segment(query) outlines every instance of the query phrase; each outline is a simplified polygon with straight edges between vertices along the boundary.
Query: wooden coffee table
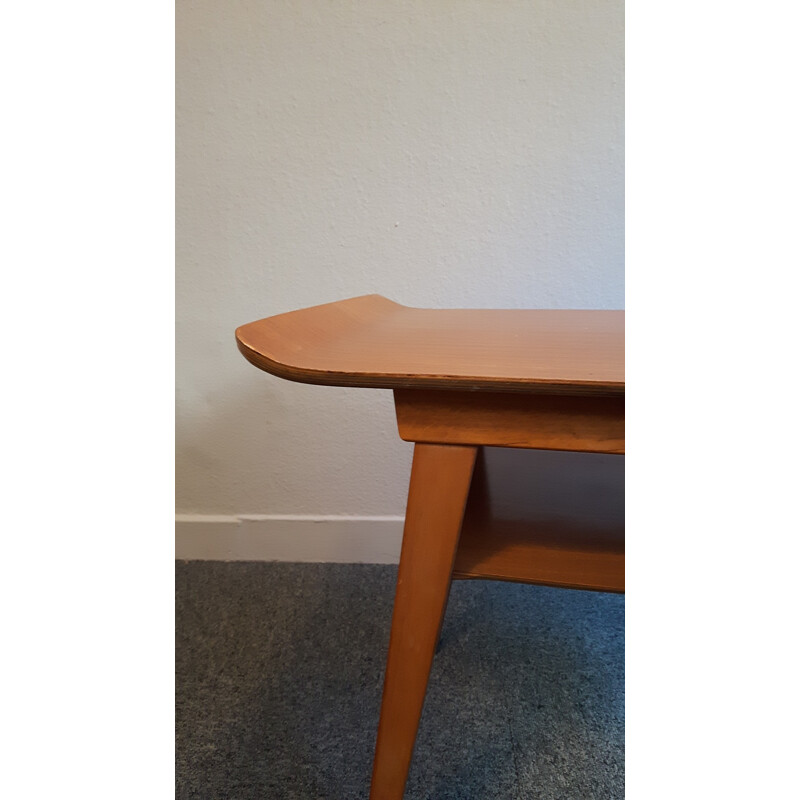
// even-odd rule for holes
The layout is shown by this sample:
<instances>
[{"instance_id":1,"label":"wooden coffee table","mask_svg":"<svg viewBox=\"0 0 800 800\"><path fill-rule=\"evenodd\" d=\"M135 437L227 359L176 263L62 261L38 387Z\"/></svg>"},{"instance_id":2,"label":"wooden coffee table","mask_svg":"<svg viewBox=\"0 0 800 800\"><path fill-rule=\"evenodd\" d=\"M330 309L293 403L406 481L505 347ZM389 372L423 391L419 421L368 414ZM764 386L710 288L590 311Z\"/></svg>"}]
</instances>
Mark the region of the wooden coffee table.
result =
<instances>
[{"instance_id":1,"label":"wooden coffee table","mask_svg":"<svg viewBox=\"0 0 800 800\"><path fill-rule=\"evenodd\" d=\"M235 331L239 349L252 364L279 377L306 383L393 389L400 437L415 443L372 780L371 800L400 800L403 794L432 663L452 578L487 578L610 592L624 592L624 311L564 310L441 310L408 308L375 294L274 316L242 326Z\"/></svg>"}]
</instances>

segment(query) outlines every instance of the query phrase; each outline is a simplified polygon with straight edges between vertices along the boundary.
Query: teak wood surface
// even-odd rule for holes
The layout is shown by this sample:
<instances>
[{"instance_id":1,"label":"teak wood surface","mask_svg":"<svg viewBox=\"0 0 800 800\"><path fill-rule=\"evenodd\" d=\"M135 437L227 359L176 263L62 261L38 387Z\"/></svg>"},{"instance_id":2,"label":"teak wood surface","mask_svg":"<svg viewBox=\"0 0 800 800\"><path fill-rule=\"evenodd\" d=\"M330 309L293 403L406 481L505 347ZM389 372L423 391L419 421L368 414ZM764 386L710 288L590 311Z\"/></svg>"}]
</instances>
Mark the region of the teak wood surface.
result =
<instances>
[{"instance_id":1,"label":"teak wood surface","mask_svg":"<svg viewBox=\"0 0 800 800\"><path fill-rule=\"evenodd\" d=\"M255 366L283 378L314 384L387 388L485 389L502 392L527 392L624 394L624 312L588 310L500 310L423 309L404 307L379 295L369 295L278 315L238 327L236 337L240 351Z\"/></svg>"},{"instance_id":2,"label":"teak wood surface","mask_svg":"<svg viewBox=\"0 0 800 800\"><path fill-rule=\"evenodd\" d=\"M374 800L402 800L434 651L452 578L513 580L569 588L624 592L624 312L556 310L438 310L407 308L374 294L268 317L236 329L239 350L252 364L283 378L308 383L393 389L400 437L415 444L370 797Z\"/></svg>"},{"instance_id":3,"label":"teak wood surface","mask_svg":"<svg viewBox=\"0 0 800 800\"><path fill-rule=\"evenodd\" d=\"M372 800L402 797L424 700L430 670L444 614L452 576L454 560L476 455L476 447L419 444L415 446L393 613L372 779Z\"/></svg>"},{"instance_id":4,"label":"teak wood surface","mask_svg":"<svg viewBox=\"0 0 800 800\"><path fill-rule=\"evenodd\" d=\"M480 448L464 519L454 566L453 578L489 578L572 588L624 592L624 458L620 455L497 448Z\"/></svg>"},{"instance_id":5,"label":"teak wood surface","mask_svg":"<svg viewBox=\"0 0 800 800\"><path fill-rule=\"evenodd\" d=\"M518 448L610 453L624 453L624 397L617 396L526 394L415 390L395 390L394 395L399 434L402 439L414 442L489 445Z\"/></svg>"}]
</instances>

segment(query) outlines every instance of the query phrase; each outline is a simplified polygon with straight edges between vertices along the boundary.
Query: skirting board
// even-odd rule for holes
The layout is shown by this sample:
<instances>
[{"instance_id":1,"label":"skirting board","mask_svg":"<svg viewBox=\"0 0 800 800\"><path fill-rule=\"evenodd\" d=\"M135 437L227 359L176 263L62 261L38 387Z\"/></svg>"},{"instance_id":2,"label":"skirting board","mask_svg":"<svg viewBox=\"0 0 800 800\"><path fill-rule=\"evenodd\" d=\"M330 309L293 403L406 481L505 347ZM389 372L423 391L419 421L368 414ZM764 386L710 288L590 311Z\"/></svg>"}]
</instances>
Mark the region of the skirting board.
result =
<instances>
[{"instance_id":1,"label":"skirting board","mask_svg":"<svg viewBox=\"0 0 800 800\"><path fill-rule=\"evenodd\" d=\"M180 560L272 561L397 564L399 559L404 517L375 517L256 515L227 516L215 515L176 515L175 559Z\"/></svg>"}]
</instances>

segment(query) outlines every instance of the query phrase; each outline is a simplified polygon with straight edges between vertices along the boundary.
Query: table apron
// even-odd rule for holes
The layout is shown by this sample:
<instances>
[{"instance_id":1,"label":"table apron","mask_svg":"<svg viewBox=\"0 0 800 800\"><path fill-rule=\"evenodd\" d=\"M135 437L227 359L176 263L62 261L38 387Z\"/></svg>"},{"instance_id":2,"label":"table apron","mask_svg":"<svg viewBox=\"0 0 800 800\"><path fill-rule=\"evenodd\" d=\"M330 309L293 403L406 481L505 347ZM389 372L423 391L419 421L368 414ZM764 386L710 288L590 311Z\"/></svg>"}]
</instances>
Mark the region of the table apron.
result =
<instances>
[{"instance_id":1,"label":"table apron","mask_svg":"<svg viewBox=\"0 0 800 800\"><path fill-rule=\"evenodd\" d=\"M624 396L564 395L500 393L478 391L466 392L443 390L395 389L394 396L399 435L406 441L429 443L496 446L538 449L606 453L625 453L624 426L625 405Z\"/></svg>"}]
</instances>

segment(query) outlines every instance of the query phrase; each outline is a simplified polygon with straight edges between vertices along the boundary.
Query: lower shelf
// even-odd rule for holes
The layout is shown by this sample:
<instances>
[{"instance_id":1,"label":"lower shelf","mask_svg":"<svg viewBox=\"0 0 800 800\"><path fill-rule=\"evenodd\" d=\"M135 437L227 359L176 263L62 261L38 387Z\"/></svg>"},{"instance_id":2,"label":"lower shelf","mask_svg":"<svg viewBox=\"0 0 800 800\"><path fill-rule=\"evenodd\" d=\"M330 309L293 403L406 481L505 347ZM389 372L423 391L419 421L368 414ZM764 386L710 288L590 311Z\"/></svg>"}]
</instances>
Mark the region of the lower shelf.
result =
<instances>
[{"instance_id":1,"label":"lower shelf","mask_svg":"<svg viewBox=\"0 0 800 800\"><path fill-rule=\"evenodd\" d=\"M624 456L603 454L486 447L482 449L472 482L453 573L453 578L486 578L616 592L624 592Z\"/></svg>"}]
</instances>

